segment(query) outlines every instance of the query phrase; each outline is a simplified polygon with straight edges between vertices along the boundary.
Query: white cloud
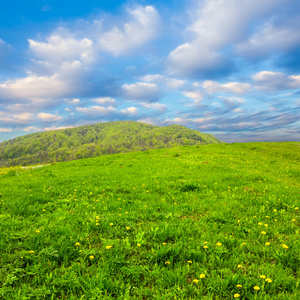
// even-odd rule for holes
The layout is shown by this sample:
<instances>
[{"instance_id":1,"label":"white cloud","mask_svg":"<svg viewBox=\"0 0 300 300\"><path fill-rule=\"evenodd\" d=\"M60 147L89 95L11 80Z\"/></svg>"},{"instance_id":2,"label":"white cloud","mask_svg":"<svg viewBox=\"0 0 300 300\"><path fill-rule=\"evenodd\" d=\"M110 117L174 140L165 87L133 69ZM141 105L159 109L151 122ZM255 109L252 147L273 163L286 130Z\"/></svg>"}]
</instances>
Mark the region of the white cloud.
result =
<instances>
[{"instance_id":1,"label":"white cloud","mask_svg":"<svg viewBox=\"0 0 300 300\"><path fill-rule=\"evenodd\" d=\"M151 108L157 110L161 112L165 112L167 108L167 106L163 104L157 102L155 103L145 103L143 106L147 108Z\"/></svg>"},{"instance_id":2,"label":"white cloud","mask_svg":"<svg viewBox=\"0 0 300 300\"><path fill-rule=\"evenodd\" d=\"M253 76L253 79L256 83L254 87L258 90L273 91L277 91L291 89L295 89L300 88L300 75L291 75L289 76L283 73L279 72L266 71L262 71L257 73Z\"/></svg>"},{"instance_id":3,"label":"white cloud","mask_svg":"<svg viewBox=\"0 0 300 300\"><path fill-rule=\"evenodd\" d=\"M90 39L86 38L80 39L76 39L69 35L62 36L58 34L54 34L47 38L47 42L40 42L29 39L29 46L33 53L39 58L48 62L58 62L78 60L85 63L90 63L94 61L95 57L95 53L93 43Z\"/></svg>"},{"instance_id":4,"label":"white cloud","mask_svg":"<svg viewBox=\"0 0 300 300\"><path fill-rule=\"evenodd\" d=\"M169 69L172 74L178 74L189 75L223 68L229 61L220 53L226 45L238 42L243 36L252 19L257 18L268 11L272 10L278 3L284 2L284 0L244 0L240 1L224 0L208 0L200 2L199 9L195 9L192 14L194 19L187 32L189 37L189 41L180 45L169 54L168 61Z\"/></svg>"},{"instance_id":5,"label":"white cloud","mask_svg":"<svg viewBox=\"0 0 300 300\"><path fill-rule=\"evenodd\" d=\"M138 110L137 108L132 106L133 107L129 107L125 109L123 109L122 108L121 113L126 114L132 115L136 115L138 111Z\"/></svg>"},{"instance_id":6,"label":"white cloud","mask_svg":"<svg viewBox=\"0 0 300 300\"><path fill-rule=\"evenodd\" d=\"M261 26L257 30L248 40L238 44L236 48L237 52L247 57L256 57L267 56L274 53L282 51L286 51L294 48L300 44L300 32L298 28L300 28L300 22L298 19L292 23L288 21L288 23L281 26L276 26L272 23L268 22Z\"/></svg>"},{"instance_id":7,"label":"white cloud","mask_svg":"<svg viewBox=\"0 0 300 300\"><path fill-rule=\"evenodd\" d=\"M230 82L223 84L219 84L218 82L212 81L206 80L208 81L204 81L203 86L204 90L208 93L212 94L214 93L225 92L237 94L243 94L250 91L251 87L251 85L247 83L235 82Z\"/></svg>"},{"instance_id":8,"label":"white cloud","mask_svg":"<svg viewBox=\"0 0 300 300\"><path fill-rule=\"evenodd\" d=\"M0 112L0 122L10 124L26 124L32 122L33 118L33 115L34 114L25 112L21 113L17 113L17 114L1 111Z\"/></svg>"},{"instance_id":9,"label":"white cloud","mask_svg":"<svg viewBox=\"0 0 300 300\"><path fill-rule=\"evenodd\" d=\"M8 80L0 84L0 97L5 98L9 100L20 101L26 101L27 99L36 100L40 101L42 98L47 99L58 97L63 97L69 94L67 93L78 91L81 85L77 82L78 80L77 76L80 76L81 64L78 60L73 62L67 62L62 65L58 73L56 73L50 76L39 76L35 74L30 74L26 77L13 80Z\"/></svg>"},{"instance_id":10,"label":"white cloud","mask_svg":"<svg viewBox=\"0 0 300 300\"><path fill-rule=\"evenodd\" d=\"M38 118L43 121L46 122L52 122L57 121L62 119L62 117L58 115L53 115L55 114L41 112L41 113L38 114Z\"/></svg>"},{"instance_id":11,"label":"white cloud","mask_svg":"<svg viewBox=\"0 0 300 300\"><path fill-rule=\"evenodd\" d=\"M128 99L129 100L139 101L148 102L152 102L158 99L160 93L158 88L156 84L152 83L136 82L138 83L130 84L126 84L122 85L122 88L124 93L124 97Z\"/></svg>"},{"instance_id":12,"label":"white cloud","mask_svg":"<svg viewBox=\"0 0 300 300\"><path fill-rule=\"evenodd\" d=\"M172 89L178 89L182 87L187 82L184 80L182 80L165 76L160 74L152 74L144 76L140 79L143 81L153 83L162 84Z\"/></svg>"},{"instance_id":13,"label":"white cloud","mask_svg":"<svg viewBox=\"0 0 300 300\"><path fill-rule=\"evenodd\" d=\"M0 128L0 132L12 132L12 129L4 128Z\"/></svg>"},{"instance_id":14,"label":"white cloud","mask_svg":"<svg viewBox=\"0 0 300 300\"><path fill-rule=\"evenodd\" d=\"M92 101L99 104L106 106L111 106L115 107L117 104L116 100L110 97L100 97L98 98L92 98L91 101Z\"/></svg>"},{"instance_id":15,"label":"white cloud","mask_svg":"<svg viewBox=\"0 0 300 300\"><path fill-rule=\"evenodd\" d=\"M28 126L24 128L23 129L24 132L35 131L41 131L41 129L37 127L33 126Z\"/></svg>"},{"instance_id":16,"label":"white cloud","mask_svg":"<svg viewBox=\"0 0 300 300\"><path fill-rule=\"evenodd\" d=\"M157 12L154 7L150 6L144 7L139 7L135 9L128 10L131 20L124 24L123 28L114 27L110 30L102 35L99 42L102 48L114 54L115 55L126 54L137 48L146 44L157 36L160 22L160 18Z\"/></svg>"},{"instance_id":17,"label":"white cloud","mask_svg":"<svg viewBox=\"0 0 300 300\"><path fill-rule=\"evenodd\" d=\"M96 115L110 115L116 111L116 108L109 106L110 107L97 106L94 106L90 107L76 107L76 111L83 114L95 116Z\"/></svg>"}]
</instances>

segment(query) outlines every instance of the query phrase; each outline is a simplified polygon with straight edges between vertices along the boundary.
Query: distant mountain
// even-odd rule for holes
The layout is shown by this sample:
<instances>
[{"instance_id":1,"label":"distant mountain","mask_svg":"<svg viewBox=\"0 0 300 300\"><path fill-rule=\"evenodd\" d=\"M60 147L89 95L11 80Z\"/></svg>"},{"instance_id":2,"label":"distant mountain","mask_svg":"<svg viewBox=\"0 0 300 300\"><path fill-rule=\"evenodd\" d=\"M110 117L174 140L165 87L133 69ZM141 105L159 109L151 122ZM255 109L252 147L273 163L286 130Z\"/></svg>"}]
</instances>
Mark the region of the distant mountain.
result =
<instances>
[{"instance_id":1,"label":"distant mountain","mask_svg":"<svg viewBox=\"0 0 300 300\"><path fill-rule=\"evenodd\" d=\"M114 122L101 123L73 128L30 134L0 143L0 166L26 165L66 161L77 159L94 157L103 155L126 152L139 151L161 148L168 148L183 145L196 145L218 143L222 142L210 134L204 134L196 130L192 130L180 125L173 125L165 127L154 126L148 124L130 121L118 121Z\"/></svg>"}]
</instances>

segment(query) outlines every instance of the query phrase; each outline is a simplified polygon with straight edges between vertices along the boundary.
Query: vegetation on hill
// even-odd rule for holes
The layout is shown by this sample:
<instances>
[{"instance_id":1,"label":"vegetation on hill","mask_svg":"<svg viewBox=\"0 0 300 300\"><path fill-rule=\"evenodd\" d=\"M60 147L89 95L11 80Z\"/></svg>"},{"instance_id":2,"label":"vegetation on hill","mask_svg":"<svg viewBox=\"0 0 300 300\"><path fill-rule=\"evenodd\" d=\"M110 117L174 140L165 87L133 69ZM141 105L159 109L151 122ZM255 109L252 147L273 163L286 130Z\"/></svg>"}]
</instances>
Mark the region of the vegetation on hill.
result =
<instances>
[{"instance_id":1,"label":"vegetation on hill","mask_svg":"<svg viewBox=\"0 0 300 300\"><path fill-rule=\"evenodd\" d=\"M5 300L12 299L66 299L70 300L87 299L206 299L300 299L300 241L299 237L300 177L300 143L283 143L216 144L201 146L191 146L112 155L55 164L38 168L13 167L0 170L0 298Z\"/></svg>"},{"instance_id":2,"label":"vegetation on hill","mask_svg":"<svg viewBox=\"0 0 300 300\"><path fill-rule=\"evenodd\" d=\"M195 145L217 143L222 142L209 134L204 134L196 130L192 130L180 125L174 125L165 127L161 127L130 121L120 121L118 122L112 122L102 123L74 128L40 133L36 133L20 137L0 143L0 166L8 166L25 165L66 161L77 159L95 157L108 154L122 153L136 151L142 151L150 149L165 148L182 145Z\"/></svg>"}]
</instances>

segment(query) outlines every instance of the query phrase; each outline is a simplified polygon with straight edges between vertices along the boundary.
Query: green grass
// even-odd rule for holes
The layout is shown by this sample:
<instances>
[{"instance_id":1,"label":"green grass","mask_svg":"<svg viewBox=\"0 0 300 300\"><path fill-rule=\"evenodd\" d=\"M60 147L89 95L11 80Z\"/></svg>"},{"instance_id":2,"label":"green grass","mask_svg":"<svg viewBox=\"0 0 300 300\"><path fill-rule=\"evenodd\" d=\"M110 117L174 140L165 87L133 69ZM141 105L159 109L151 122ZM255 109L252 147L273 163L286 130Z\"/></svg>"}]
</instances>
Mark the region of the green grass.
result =
<instances>
[{"instance_id":1,"label":"green grass","mask_svg":"<svg viewBox=\"0 0 300 300\"><path fill-rule=\"evenodd\" d=\"M300 142L281 143L217 144L202 146L192 146L113 155L56 164L33 169L10 168L0 170L0 293L0 299L181 299L233 299L236 293L240 299L300 299L299 283L300 249L299 229L300 183Z\"/></svg>"}]
</instances>

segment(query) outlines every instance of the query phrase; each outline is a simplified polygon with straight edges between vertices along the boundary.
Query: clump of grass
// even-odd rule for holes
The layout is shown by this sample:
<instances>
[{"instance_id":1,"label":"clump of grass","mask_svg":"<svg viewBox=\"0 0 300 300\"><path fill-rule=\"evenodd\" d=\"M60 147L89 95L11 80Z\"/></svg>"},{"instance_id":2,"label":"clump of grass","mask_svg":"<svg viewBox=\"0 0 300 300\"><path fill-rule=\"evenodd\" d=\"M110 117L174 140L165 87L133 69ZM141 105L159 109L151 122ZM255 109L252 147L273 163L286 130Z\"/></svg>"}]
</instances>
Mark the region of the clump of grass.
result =
<instances>
[{"instance_id":1,"label":"clump of grass","mask_svg":"<svg viewBox=\"0 0 300 300\"><path fill-rule=\"evenodd\" d=\"M193 146L116 155L56 164L35 169L0 170L0 298L5 299L168 299L233 299L300 299L299 284L299 224L300 152L299 143L250 143L244 144Z\"/></svg>"}]
</instances>

